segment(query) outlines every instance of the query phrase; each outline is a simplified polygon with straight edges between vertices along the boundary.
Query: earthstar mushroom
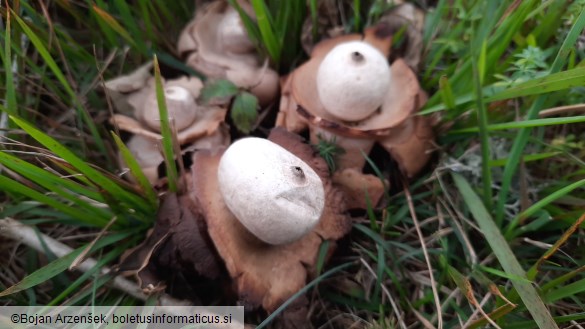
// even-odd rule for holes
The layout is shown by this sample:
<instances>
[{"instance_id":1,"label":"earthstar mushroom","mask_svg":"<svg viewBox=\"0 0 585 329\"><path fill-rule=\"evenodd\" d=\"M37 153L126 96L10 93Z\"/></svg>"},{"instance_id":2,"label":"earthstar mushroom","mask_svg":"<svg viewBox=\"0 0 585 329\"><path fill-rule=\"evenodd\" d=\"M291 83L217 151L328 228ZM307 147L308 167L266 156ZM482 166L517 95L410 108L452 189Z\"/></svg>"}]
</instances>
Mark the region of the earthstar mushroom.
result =
<instances>
[{"instance_id":1,"label":"earthstar mushroom","mask_svg":"<svg viewBox=\"0 0 585 329\"><path fill-rule=\"evenodd\" d=\"M265 106L273 102L278 95L279 77L275 71L269 68L266 61L260 58L246 32L238 12L225 1L215 1L198 10L195 17L185 28L180 35L178 43L178 51L185 60L187 65L213 79L228 79L240 88L246 89L258 97L260 105ZM250 4L245 1L238 1L241 7L254 19L254 14Z\"/></svg>"},{"instance_id":2,"label":"earthstar mushroom","mask_svg":"<svg viewBox=\"0 0 585 329\"><path fill-rule=\"evenodd\" d=\"M199 109L192 94L185 88L181 86L168 86L164 88L165 99L169 116L172 120L177 130L183 130L193 123L198 115ZM136 108L135 115L137 119L142 121L150 128L157 132L160 132L161 126L160 113L156 93L150 93L147 97L142 107Z\"/></svg>"},{"instance_id":3,"label":"earthstar mushroom","mask_svg":"<svg viewBox=\"0 0 585 329\"><path fill-rule=\"evenodd\" d=\"M250 309L262 306L267 312L272 312L279 306L306 285L307 280L314 275L319 251L323 241L328 241L329 256L335 246L335 242L351 230L352 220L346 212L344 195L331 181L326 163L314 150L311 146L303 142L300 136L287 132L281 128L276 128L271 131L269 138L270 142L278 145L295 156L286 155L275 157L281 161L277 168L282 171L281 175L290 176L294 183L278 187L277 192L268 195L263 205L273 203L279 208L278 202L268 200L270 196L275 197L281 192L293 191L295 195L297 173L291 171L291 166L298 166L297 158L303 161L300 167L307 176L312 175L303 164L311 168L319 177L315 180L309 179L317 185L317 193L306 190L302 191L318 198L321 194L319 186L323 189L324 204L317 223L310 231L291 242L282 244L272 244L264 242L256 236L232 210L228 204L232 196L222 192L220 179L229 179L243 173L242 170L234 172L229 167L231 176L221 178L221 160L231 162L230 156L224 158L227 151L223 148L201 150L193 154L191 170L190 196L207 225L208 232L233 281L240 303ZM234 154L241 161L238 143L244 143L242 149L247 149L252 146L260 149L257 154L268 149L270 154L283 152L273 145L257 147L259 142L254 138L247 138L235 143L236 147ZM255 186L247 185L234 192L239 194L254 193ZM280 215L296 208L285 203L283 208L277 211ZM246 169L258 173L270 169L266 163L258 168ZM303 200L300 196L300 201L318 209L320 202ZM287 213L285 220L289 220L295 217ZM245 207L249 208L259 205L251 203ZM252 164L261 164L250 160L244 160ZM248 157L257 156L246 153L242 153ZM291 165L281 159L293 161ZM262 199L263 194L258 194L258 200ZM315 209L315 216L321 210ZM264 158L268 155L260 155ZM279 224L288 225L293 223Z\"/></svg>"},{"instance_id":4,"label":"earthstar mushroom","mask_svg":"<svg viewBox=\"0 0 585 329\"><path fill-rule=\"evenodd\" d=\"M162 140L160 115L153 76L146 74L146 69L151 66L144 66L129 75L120 77L106 83L106 89L115 93L117 97L115 102L116 110L120 107L123 114L116 114L109 120L120 129L134 134L127 143L129 149L137 160L150 182L154 184L158 181L158 165L164 161L160 147L160 140ZM218 106L206 106L196 103L204 84L196 77L183 77L178 79L163 81L163 88L170 121L177 131L177 140L182 149L205 148L220 146L229 144L229 135L224 121L227 108Z\"/></svg>"},{"instance_id":5,"label":"earthstar mushroom","mask_svg":"<svg viewBox=\"0 0 585 329\"><path fill-rule=\"evenodd\" d=\"M226 204L230 210L241 223L257 237L264 242L275 245L285 244L297 240L312 230L319 220L323 211L325 199L323 185L318 175L310 166L293 154L276 144L265 139L251 137L236 141L224 153L219 163L218 175L219 187Z\"/></svg>"},{"instance_id":6,"label":"earthstar mushroom","mask_svg":"<svg viewBox=\"0 0 585 329\"><path fill-rule=\"evenodd\" d=\"M429 159L432 147L433 133L428 118L416 114L426 100L426 95L421 89L416 76L403 59L398 58L390 66L386 59L390 55L393 31L386 23L365 29L363 36L355 33L321 41L313 48L310 60L298 68L283 80L280 110L276 124L296 133L309 129L312 144L316 144L320 138L333 141L346 151L338 157L338 170L334 175L334 180L343 185L351 195L364 195L364 188L373 188L370 184L376 180L359 177L366 161L363 154L368 154L376 143L382 146L394 159L405 176L412 177L422 169ZM372 53L365 54L363 63L379 68L367 76L361 76L360 58L373 47ZM328 72L338 72L338 80L345 83L337 83L334 75ZM372 90L362 87L370 85ZM370 198L375 205L377 200ZM342 172L352 170L351 174ZM363 50L355 51L358 46Z\"/></svg>"}]
</instances>

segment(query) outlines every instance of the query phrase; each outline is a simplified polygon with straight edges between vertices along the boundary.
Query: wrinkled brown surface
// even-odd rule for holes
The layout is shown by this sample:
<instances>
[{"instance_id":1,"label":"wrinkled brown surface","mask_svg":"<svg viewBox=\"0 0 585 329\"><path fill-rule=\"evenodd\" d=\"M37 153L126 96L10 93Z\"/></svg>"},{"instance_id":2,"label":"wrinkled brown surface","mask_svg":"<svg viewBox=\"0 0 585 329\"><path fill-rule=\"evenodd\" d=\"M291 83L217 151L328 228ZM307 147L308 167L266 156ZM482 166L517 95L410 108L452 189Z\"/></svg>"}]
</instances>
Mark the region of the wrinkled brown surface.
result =
<instances>
[{"instance_id":1,"label":"wrinkled brown surface","mask_svg":"<svg viewBox=\"0 0 585 329\"><path fill-rule=\"evenodd\" d=\"M412 118L413 132L409 138L398 142L390 138L379 140L380 144L391 154L398 164L402 172L408 177L412 177L418 173L426 164L430 158L432 153L434 136L430 122L430 118L426 117L418 116Z\"/></svg>"},{"instance_id":2,"label":"wrinkled brown surface","mask_svg":"<svg viewBox=\"0 0 585 329\"><path fill-rule=\"evenodd\" d=\"M204 137L213 135L224 121L227 109L218 107L205 107L201 112L201 114L192 125L178 132L177 139L180 145L194 142ZM118 126L122 130L126 131L152 139L156 141L162 139L162 135L149 129L139 121L129 116L119 114L115 114L110 120L111 123ZM226 144L213 145L216 146L222 146Z\"/></svg>"},{"instance_id":3,"label":"wrinkled brown surface","mask_svg":"<svg viewBox=\"0 0 585 329\"><path fill-rule=\"evenodd\" d=\"M333 182L339 185L340 189L344 191L346 201L348 209L367 209L370 207L375 207L384 194L385 188L384 183L376 176L368 174L364 174L357 170L352 168L347 168L347 169L336 171L333 176ZM369 206L365 195L369 200Z\"/></svg>"},{"instance_id":4,"label":"wrinkled brown surface","mask_svg":"<svg viewBox=\"0 0 585 329\"><path fill-rule=\"evenodd\" d=\"M137 89L129 90L130 87L119 82L110 87L124 88L129 91L125 95L125 101L132 109L134 116L119 114L115 114L110 120L112 124L116 125L122 130L126 131L152 139L156 141L162 139L161 134L148 128L143 119L143 114L145 107L145 100L156 93L154 80L151 76ZM201 138L214 134L220 125L224 121L227 110L227 107L197 105L197 110L198 114L193 124L179 131L177 136L179 144L191 143ZM181 87L187 90L195 100L199 95L203 85L199 79L183 77L178 79L164 81L164 87ZM126 77L128 79L136 75L143 76L139 72L144 69L140 69ZM138 84L132 86L136 87Z\"/></svg>"},{"instance_id":5,"label":"wrinkled brown surface","mask_svg":"<svg viewBox=\"0 0 585 329\"><path fill-rule=\"evenodd\" d=\"M336 46L347 41L362 40L369 43L387 56L390 55L392 37L396 27L388 24L380 24L365 30L364 35L352 34L325 40L316 45L311 54L311 59L282 80L282 93L280 109L277 119L277 126L283 126L289 131L300 132L309 127L311 134L311 142L316 143L318 135L327 135L330 141L334 136L346 152L338 157L341 170L349 168L361 170L366 162L362 153L368 154L375 143L379 143L394 157L403 173L409 177L416 175L429 159L434 136L427 117L417 116L416 112L426 103L426 95L421 89L416 76L404 59L398 58L391 65L391 80L390 87L380 111L361 121L348 123L340 121L328 113L319 98L316 83L316 75L319 67L326 54Z\"/></svg>"},{"instance_id":6,"label":"wrinkled brown surface","mask_svg":"<svg viewBox=\"0 0 585 329\"><path fill-rule=\"evenodd\" d=\"M271 328L288 329L307 329L314 328L310 322L309 311L309 301L306 296L300 296L292 302L280 316L276 318Z\"/></svg>"},{"instance_id":7,"label":"wrinkled brown surface","mask_svg":"<svg viewBox=\"0 0 585 329\"><path fill-rule=\"evenodd\" d=\"M104 84L108 95L112 99L115 109L118 113L113 115L110 119L110 123L121 130L129 132L135 135L127 145L150 182L155 185L159 180L157 167L163 160L160 150L159 152L162 135L148 126L145 116L146 103L156 92L155 81L151 73L152 63L147 63L133 72L109 81ZM177 142L184 148L193 148L227 146L230 140L227 129L223 123L227 112L227 106L209 106L197 105L191 109L197 112L194 122L181 130L177 132ZM163 81L164 87L181 87L188 91L194 101L199 97L203 84L197 77L182 77L176 79ZM120 154L119 159L120 164L125 165ZM174 118L169 118L171 123ZM161 160L156 163L155 159ZM130 175L126 175L131 179Z\"/></svg>"},{"instance_id":8,"label":"wrinkled brown surface","mask_svg":"<svg viewBox=\"0 0 585 329\"><path fill-rule=\"evenodd\" d=\"M265 244L254 236L234 217L225 204L219 191L217 177L217 168L223 150L206 150L194 153L192 169L193 179L191 195L201 209L207 223L209 234L223 260L230 275L235 281L236 290L242 303L247 307L254 308L261 306L270 313L304 286L316 263L318 250L323 240L336 240L348 233L351 228L351 218L342 212L345 208L343 194L333 186L328 176L327 167L323 159L319 158L308 144L303 144L298 136L276 129L271 134L269 139L285 148L309 164L321 177L324 182L326 194L326 204L322 218L314 230L302 238L290 244L277 246Z\"/></svg>"},{"instance_id":9,"label":"wrinkled brown surface","mask_svg":"<svg viewBox=\"0 0 585 329\"><path fill-rule=\"evenodd\" d=\"M195 18L189 23L181 33L178 43L178 51L185 60L187 65L192 67L210 78L221 79L228 79L239 87L247 89L257 96L261 105L265 106L273 102L278 94L278 73L264 65L265 61L261 59L258 53L252 48L250 52L230 52L220 38L221 23L228 12L236 12L226 1L215 1L197 11ZM254 19L252 6L244 1L238 1L243 10L249 12Z\"/></svg>"},{"instance_id":10,"label":"wrinkled brown surface","mask_svg":"<svg viewBox=\"0 0 585 329\"><path fill-rule=\"evenodd\" d=\"M142 122L144 118L145 103L148 98L156 93L156 86L154 77L150 76L146 83L144 86L127 95L128 102L132 107L134 111L134 117ZM195 77L181 77L176 79L164 80L162 82L164 88L171 87L179 87L183 88L189 92L194 100L198 98L203 87L203 84L201 80Z\"/></svg>"},{"instance_id":11,"label":"wrinkled brown surface","mask_svg":"<svg viewBox=\"0 0 585 329\"><path fill-rule=\"evenodd\" d=\"M421 59L423 47L423 40L422 35L424 24L425 15L423 11L411 3L404 3L395 7L389 12L381 17L379 21L388 24L393 30L398 31L405 28L405 36L404 40L398 49L392 55L397 56L404 59L411 69L417 72Z\"/></svg>"},{"instance_id":12,"label":"wrinkled brown surface","mask_svg":"<svg viewBox=\"0 0 585 329\"><path fill-rule=\"evenodd\" d=\"M201 215L192 211L191 201L186 197L179 197L175 194L168 194L164 199L157 214L157 218L154 228L149 232L145 241L141 244L125 253L120 261L119 272L124 275L136 277L141 288L148 293L152 293L165 289L168 277L163 273L171 271L181 272L185 275L199 276L210 279L217 279L222 271L221 261L206 232L206 224Z\"/></svg>"},{"instance_id":13,"label":"wrinkled brown surface","mask_svg":"<svg viewBox=\"0 0 585 329\"><path fill-rule=\"evenodd\" d=\"M134 112L134 108L129 103L129 95L145 87L152 76L151 71L153 66L153 62L148 62L134 71L126 75L119 76L104 83L104 88L108 97L111 99L114 107L118 112L130 115Z\"/></svg>"}]
</instances>

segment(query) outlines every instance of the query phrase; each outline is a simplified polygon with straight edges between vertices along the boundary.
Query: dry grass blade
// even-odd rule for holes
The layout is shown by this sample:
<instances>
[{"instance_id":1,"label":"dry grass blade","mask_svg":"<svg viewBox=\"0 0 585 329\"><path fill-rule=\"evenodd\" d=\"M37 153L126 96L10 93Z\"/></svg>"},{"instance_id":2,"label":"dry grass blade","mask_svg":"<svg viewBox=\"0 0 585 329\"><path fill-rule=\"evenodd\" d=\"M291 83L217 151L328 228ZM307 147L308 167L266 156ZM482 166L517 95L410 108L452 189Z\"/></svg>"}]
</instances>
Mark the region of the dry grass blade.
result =
<instances>
[{"instance_id":1,"label":"dry grass blade","mask_svg":"<svg viewBox=\"0 0 585 329\"><path fill-rule=\"evenodd\" d=\"M87 257L88 254L93 247L96 243L103 235L107 233L112 224L117 220L117 216L114 216L91 242L87 246L73 261L69 267L69 270L73 270L77 268L80 264L84 262Z\"/></svg>"},{"instance_id":2,"label":"dry grass blade","mask_svg":"<svg viewBox=\"0 0 585 329\"><path fill-rule=\"evenodd\" d=\"M486 324L490 321L496 320L509 313L517 307L511 304L506 304L499 307L493 311L488 314L487 313L487 317L483 317L470 322L464 327L467 329L472 329L485 327Z\"/></svg>"},{"instance_id":3,"label":"dry grass blade","mask_svg":"<svg viewBox=\"0 0 585 329\"><path fill-rule=\"evenodd\" d=\"M500 291L497 286L493 283L490 283L489 288L490 292L496 296L500 297L503 300L509 305L515 308L517 305L508 300Z\"/></svg>"},{"instance_id":4,"label":"dry grass blade","mask_svg":"<svg viewBox=\"0 0 585 329\"><path fill-rule=\"evenodd\" d=\"M580 113L585 112L585 104L576 104L574 105L568 105L556 107L544 110L539 112L539 117L544 118L554 116L561 114L578 112Z\"/></svg>"},{"instance_id":5,"label":"dry grass blade","mask_svg":"<svg viewBox=\"0 0 585 329\"><path fill-rule=\"evenodd\" d=\"M529 270L527 275L529 279L535 279L536 275L541 264L548 259L555 253L559 250L560 246L566 242L580 227L583 222L585 222L585 212L557 241L554 245L549 248L541 258L537 261L533 267Z\"/></svg>"},{"instance_id":6,"label":"dry grass blade","mask_svg":"<svg viewBox=\"0 0 585 329\"><path fill-rule=\"evenodd\" d=\"M463 293L469 303L475 307L478 313L479 313L495 328L501 329L485 312L482 307L482 303L479 303L475 297L473 288L469 279L462 274L453 267L449 267L448 271L451 277L456 283ZM474 316L470 317L470 321L471 320ZM467 325L463 326L467 328Z\"/></svg>"},{"instance_id":7,"label":"dry grass blade","mask_svg":"<svg viewBox=\"0 0 585 329\"><path fill-rule=\"evenodd\" d=\"M443 328L443 322L441 304L439 298L438 291L436 287L436 282L433 273L433 269L431 265L429 256L422 233L417 217L414 207L411 195L408 189L408 183L403 181L404 190L406 197L410 213L417 232L417 233L429 272L430 281L436 308L438 316L438 328L441 329Z\"/></svg>"},{"instance_id":8,"label":"dry grass blade","mask_svg":"<svg viewBox=\"0 0 585 329\"><path fill-rule=\"evenodd\" d=\"M468 182L460 175L453 173L452 175L462 197L473 216L478 223L486 239L505 272L509 275L521 278L526 278L526 274L486 208ZM540 329L559 329L548 309L532 284L524 280L511 280L519 295Z\"/></svg>"},{"instance_id":9,"label":"dry grass blade","mask_svg":"<svg viewBox=\"0 0 585 329\"><path fill-rule=\"evenodd\" d=\"M425 329L436 329L429 320L428 320L419 312L415 309L413 305L409 304L409 305L411 308L411 310L415 316L420 322Z\"/></svg>"},{"instance_id":10,"label":"dry grass blade","mask_svg":"<svg viewBox=\"0 0 585 329\"><path fill-rule=\"evenodd\" d=\"M36 232L35 230L12 219L7 218L0 221L0 235L19 241L39 252L44 253L48 250L53 253L56 257L63 257L74 252L72 248L44 234ZM111 281L111 286L124 292L133 297L146 302L150 297L143 293L141 289L134 283L122 277L118 276ZM160 305L175 306L186 305L184 301L175 299L165 294L163 294L158 297ZM76 267L77 270L84 272L88 271L96 265L97 261L92 258L88 258ZM101 268L101 274L106 274L112 272L109 268L105 266Z\"/></svg>"},{"instance_id":11,"label":"dry grass blade","mask_svg":"<svg viewBox=\"0 0 585 329\"><path fill-rule=\"evenodd\" d=\"M407 327L402 316L397 304L385 285L381 281L380 286L382 290L383 290L389 301L395 314L396 318L402 329L407 329ZM367 262L362 258L359 259L362 263L375 279L378 280L378 277L375 272Z\"/></svg>"}]
</instances>

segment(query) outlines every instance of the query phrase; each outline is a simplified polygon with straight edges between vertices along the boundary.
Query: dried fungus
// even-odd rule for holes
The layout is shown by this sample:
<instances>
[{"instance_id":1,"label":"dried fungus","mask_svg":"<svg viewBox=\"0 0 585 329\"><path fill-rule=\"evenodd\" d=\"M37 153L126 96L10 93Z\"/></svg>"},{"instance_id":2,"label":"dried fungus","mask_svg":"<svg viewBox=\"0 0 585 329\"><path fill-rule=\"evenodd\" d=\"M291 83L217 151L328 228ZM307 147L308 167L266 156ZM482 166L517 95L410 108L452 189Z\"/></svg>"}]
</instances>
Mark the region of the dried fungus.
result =
<instances>
[{"instance_id":1,"label":"dried fungus","mask_svg":"<svg viewBox=\"0 0 585 329\"><path fill-rule=\"evenodd\" d=\"M118 270L123 276L134 276L145 293L154 293L164 290L167 286L164 273L171 271L188 277L217 280L225 269L208 235L205 221L201 215L194 210L191 200L185 196L180 197L175 194L167 194L161 203L154 228L150 230L144 242L127 252L122 256Z\"/></svg>"},{"instance_id":2,"label":"dried fungus","mask_svg":"<svg viewBox=\"0 0 585 329\"><path fill-rule=\"evenodd\" d=\"M149 181L154 184L158 181L157 167L163 160L160 144L162 137L160 130L161 123L154 79L150 74L150 65L146 65L131 74L109 81L105 85L109 95L114 95L114 105L119 113L114 115L109 121L120 129L134 134L126 144L142 168ZM183 77L162 82L170 122L176 130L178 143L184 149L208 148L228 145L230 140L227 127L224 123L227 108L220 106L200 105L197 100L203 87L203 83L196 77Z\"/></svg>"},{"instance_id":3,"label":"dried fungus","mask_svg":"<svg viewBox=\"0 0 585 329\"><path fill-rule=\"evenodd\" d=\"M248 90L257 97L261 106L266 106L273 102L278 95L278 85L279 77L277 73L268 67L268 62L261 59L254 45L249 38L237 11L225 1L215 1L198 10L195 17L185 28L181 34L178 43L178 50L181 56L185 58L186 64L210 78L217 79L228 79L240 88ZM245 1L238 1L241 7L254 19L254 14L250 4Z\"/></svg>"}]
</instances>

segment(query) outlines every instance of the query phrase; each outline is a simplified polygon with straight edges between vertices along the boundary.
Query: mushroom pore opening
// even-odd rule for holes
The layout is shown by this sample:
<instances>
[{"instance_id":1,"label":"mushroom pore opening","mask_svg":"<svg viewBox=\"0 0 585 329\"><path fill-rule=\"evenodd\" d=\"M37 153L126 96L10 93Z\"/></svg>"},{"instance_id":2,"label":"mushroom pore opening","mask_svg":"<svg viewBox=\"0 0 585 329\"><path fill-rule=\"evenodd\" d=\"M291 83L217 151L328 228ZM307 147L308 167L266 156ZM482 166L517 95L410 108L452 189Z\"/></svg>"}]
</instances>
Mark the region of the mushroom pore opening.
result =
<instances>
[{"instance_id":1,"label":"mushroom pore opening","mask_svg":"<svg viewBox=\"0 0 585 329\"><path fill-rule=\"evenodd\" d=\"M367 42L359 41L353 41L340 44L333 48L324 58L318 68L316 80L319 99L329 114L337 118L350 123L363 120L375 113L383 104L389 91L391 78L390 66L386 57L376 48Z\"/></svg>"}]
</instances>

